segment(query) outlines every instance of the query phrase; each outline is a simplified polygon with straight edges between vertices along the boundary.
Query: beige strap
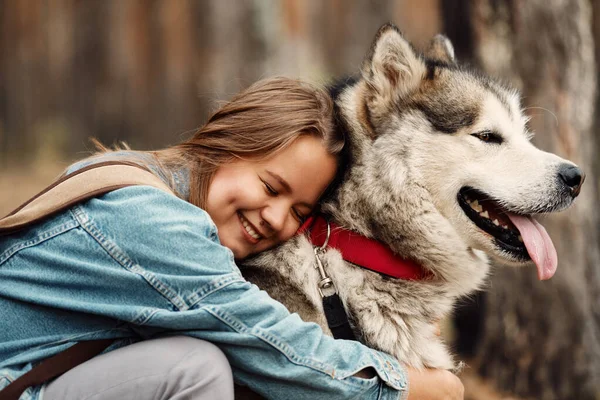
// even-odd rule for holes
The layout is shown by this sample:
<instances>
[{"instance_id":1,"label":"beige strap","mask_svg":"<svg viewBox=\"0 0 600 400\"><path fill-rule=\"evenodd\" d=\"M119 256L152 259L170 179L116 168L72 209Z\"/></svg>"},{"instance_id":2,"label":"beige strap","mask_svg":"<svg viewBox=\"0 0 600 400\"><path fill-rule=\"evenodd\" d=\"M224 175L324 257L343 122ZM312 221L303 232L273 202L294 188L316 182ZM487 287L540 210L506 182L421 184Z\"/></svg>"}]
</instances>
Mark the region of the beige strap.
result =
<instances>
[{"instance_id":1,"label":"beige strap","mask_svg":"<svg viewBox=\"0 0 600 400\"><path fill-rule=\"evenodd\" d=\"M42 361L29 371L12 382L0 391L0 400L18 400L22 394L29 386L40 385L64 373L99 354L111 345L117 339L100 339L98 340L80 342L53 356Z\"/></svg>"},{"instance_id":2,"label":"beige strap","mask_svg":"<svg viewBox=\"0 0 600 400\"><path fill-rule=\"evenodd\" d=\"M61 178L8 215L0 220L0 235L16 231L80 202L120 188L135 185L144 185L151 186L172 194L172 190L159 178L151 172L143 167L129 162L109 161L88 166Z\"/></svg>"}]
</instances>

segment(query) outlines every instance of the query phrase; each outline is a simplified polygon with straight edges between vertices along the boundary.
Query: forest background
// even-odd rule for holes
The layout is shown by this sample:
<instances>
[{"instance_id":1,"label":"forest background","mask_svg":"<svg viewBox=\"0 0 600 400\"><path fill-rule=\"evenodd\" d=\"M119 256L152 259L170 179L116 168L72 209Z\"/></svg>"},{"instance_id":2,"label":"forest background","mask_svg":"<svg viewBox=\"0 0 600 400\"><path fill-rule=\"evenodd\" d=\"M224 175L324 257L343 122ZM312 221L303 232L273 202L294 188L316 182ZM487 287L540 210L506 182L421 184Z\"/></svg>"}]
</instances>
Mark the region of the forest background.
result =
<instances>
[{"instance_id":1,"label":"forest background","mask_svg":"<svg viewBox=\"0 0 600 400\"><path fill-rule=\"evenodd\" d=\"M156 149L182 140L199 126L219 103L262 77L283 75L325 84L335 78L356 74L378 27L388 21L393 21L416 46L422 49L436 33L444 33L453 41L459 61L504 80L522 91L536 145L580 164L588 176L580 197L572 209L543 220L555 242L559 256L559 273L549 282L539 283L533 270L495 268L486 293L462 303L449 339L469 366L463 375L469 399L600 399L600 190L600 150L597 73L600 56L600 0L221 0L5 0L0 2L0 211L3 215L52 181L71 161L87 156L93 149L88 138L93 137L108 145L123 140L136 149Z\"/></svg>"}]
</instances>

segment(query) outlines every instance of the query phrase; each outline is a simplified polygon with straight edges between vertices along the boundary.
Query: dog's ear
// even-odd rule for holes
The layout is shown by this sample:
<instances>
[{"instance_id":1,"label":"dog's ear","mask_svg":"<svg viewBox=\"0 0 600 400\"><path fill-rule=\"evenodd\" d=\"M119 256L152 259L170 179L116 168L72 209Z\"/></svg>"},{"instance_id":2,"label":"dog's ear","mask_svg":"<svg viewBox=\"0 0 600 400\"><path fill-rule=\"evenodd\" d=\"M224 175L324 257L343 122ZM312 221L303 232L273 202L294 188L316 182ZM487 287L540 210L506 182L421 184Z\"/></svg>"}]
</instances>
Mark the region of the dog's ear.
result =
<instances>
[{"instance_id":1,"label":"dog's ear","mask_svg":"<svg viewBox=\"0 0 600 400\"><path fill-rule=\"evenodd\" d=\"M441 34L438 34L432 39L428 48L425 54L427 58L447 64L452 65L456 64L453 45L447 37Z\"/></svg>"},{"instance_id":2,"label":"dog's ear","mask_svg":"<svg viewBox=\"0 0 600 400\"><path fill-rule=\"evenodd\" d=\"M402 35L398 28L390 22L380 27L369 52L363 64L362 75L371 88L378 95L388 99L398 96L403 96L417 89L426 72L426 67L424 62L415 51L411 45Z\"/></svg>"}]
</instances>

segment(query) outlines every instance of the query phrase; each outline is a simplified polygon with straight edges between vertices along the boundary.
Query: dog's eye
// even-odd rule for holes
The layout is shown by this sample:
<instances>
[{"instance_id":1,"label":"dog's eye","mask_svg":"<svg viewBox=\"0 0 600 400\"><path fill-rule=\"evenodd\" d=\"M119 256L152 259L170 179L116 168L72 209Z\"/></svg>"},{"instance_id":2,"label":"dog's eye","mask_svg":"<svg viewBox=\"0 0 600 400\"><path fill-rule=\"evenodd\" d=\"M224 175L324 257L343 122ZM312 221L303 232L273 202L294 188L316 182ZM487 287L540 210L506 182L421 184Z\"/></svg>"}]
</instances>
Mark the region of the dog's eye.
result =
<instances>
[{"instance_id":1,"label":"dog's eye","mask_svg":"<svg viewBox=\"0 0 600 400\"><path fill-rule=\"evenodd\" d=\"M489 143L501 144L503 141L502 137L498 134L490 131L482 131L484 132L480 132L472 134L472 136L474 136L484 142Z\"/></svg>"}]
</instances>

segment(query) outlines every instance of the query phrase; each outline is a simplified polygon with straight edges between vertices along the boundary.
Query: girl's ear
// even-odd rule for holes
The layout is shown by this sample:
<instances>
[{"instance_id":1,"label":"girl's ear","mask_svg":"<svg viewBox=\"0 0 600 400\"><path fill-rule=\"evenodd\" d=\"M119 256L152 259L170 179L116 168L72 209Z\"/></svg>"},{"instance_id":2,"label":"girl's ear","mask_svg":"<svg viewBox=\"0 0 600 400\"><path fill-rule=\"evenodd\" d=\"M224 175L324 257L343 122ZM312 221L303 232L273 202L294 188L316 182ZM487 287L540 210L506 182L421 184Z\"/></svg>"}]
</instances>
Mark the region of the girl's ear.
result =
<instances>
[{"instance_id":1,"label":"girl's ear","mask_svg":"<svg viewBox=\"0 0 600 400\"><path fill-rule=\"evenodd\" d=\"M389 23L382 26L377 33L370 50L363 64L362 75L375 96L386 102L395 98L405 96L418 88L422 79L426 73L426 66L424 62L414 50L410 44L402 35L395 25Z\"/></svg>"}]
</instances>

